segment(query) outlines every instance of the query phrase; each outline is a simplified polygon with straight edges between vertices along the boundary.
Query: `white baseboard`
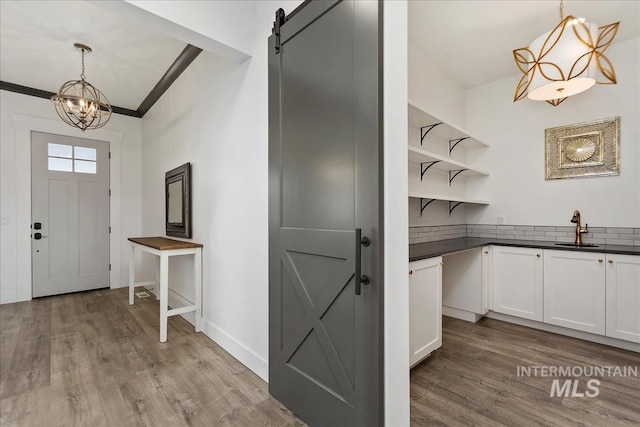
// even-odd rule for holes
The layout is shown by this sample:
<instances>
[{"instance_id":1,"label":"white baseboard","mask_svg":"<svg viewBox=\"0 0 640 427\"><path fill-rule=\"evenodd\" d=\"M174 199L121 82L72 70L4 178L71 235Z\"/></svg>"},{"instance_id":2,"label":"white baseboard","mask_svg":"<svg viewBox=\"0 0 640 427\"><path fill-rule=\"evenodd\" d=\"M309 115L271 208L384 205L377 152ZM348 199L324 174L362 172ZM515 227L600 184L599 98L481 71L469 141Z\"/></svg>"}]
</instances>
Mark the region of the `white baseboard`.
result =
<instances>
[{"instance_id":1,"label":"white baseboard","mask_svg":"<svg viewBox=\"0 0 640 427\"><path fill-rule=\"evenodd\" d=\"M558 334L593 342L640 353L640 344L618 339L570 329L554 325L547 324L527 319L524 319L496 312L490 311L486 317L537 329Z\"/></svg>"},{"instance_id":2,"label":"white baseboard","mask_svg":"<svg viewBox=\"0 0 640 427\"><path fill-rule=\"evenodd\" d=\"M268 361L250 349L207 319L203 319L204 321L203 332L210 338L228 352L235 358L266 382L268 383L268 375L269 369Z\"/></svg>"},{"instance_id":3,"label":"white baseboard","mask_svg":"<svg viewBox=\"0 0 640 427\"><path fill-rule=\"evenodd\" d=\"M202 332L213 341L266 382L268 382L268 361L243 344L206 318L203 318L202 327ZM168 305L172 308L193 304L189 301L174 291L169 288ZM179 315L195 326L195 312L190 312ZM155 284L152 280L145 288L150 292L155 295Z\"/></svg>"},{"instance_id":4,"label":"white baseboard","mask_svg":"<svg viewBox=\"0 0 640 427\"><path fill-rule=\"evenodd\" d=\"M475 323L484 316L479 314L446 306L442 306L442 314L447 316L466 321Z\"/></svg>"}]
</instances>

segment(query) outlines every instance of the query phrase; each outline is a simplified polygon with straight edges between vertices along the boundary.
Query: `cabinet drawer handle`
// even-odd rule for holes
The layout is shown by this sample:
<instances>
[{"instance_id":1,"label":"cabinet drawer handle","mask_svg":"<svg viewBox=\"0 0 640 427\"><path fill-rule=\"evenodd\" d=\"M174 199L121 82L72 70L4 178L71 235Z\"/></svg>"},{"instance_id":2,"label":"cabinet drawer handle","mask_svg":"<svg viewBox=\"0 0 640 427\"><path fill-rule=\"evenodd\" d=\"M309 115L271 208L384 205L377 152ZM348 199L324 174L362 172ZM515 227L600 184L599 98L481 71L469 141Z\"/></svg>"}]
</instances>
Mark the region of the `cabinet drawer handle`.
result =
<instances>
[{"instance_id":1,"label":"cabinet drawer handle","mask_svg":"<svg viewBox=\"0 0 640 427\"><path fill-rule=\"evenodd\" d=\"M608 259L608 263L613 264L614 261L610 259L609 261Z\"/></svg>"},{"instance_id":2,"label":"cabinet drawer handle","mask_svg":"<svg viewBox=\"0 0 640 427\"><path fill-rule=\"evenodd\" d=\"M487 254L490 252L486 251L483 253Z\"/></svg>"},{"instance_id":3,"label":"cabinet drawer handle","mask_svg":"<svg viewBox=\"0 0 640 427\"><path fill-rule=\"evenodd\" d=\"M413 270L409 270L409 275L411 276L413 274Z\"/></svg>"},{"instance_id":4,"label":"cabinet drawer handle","mask_svg":"<svg viewBox=\"0 0 640 427\"><path fill-rule=\"evenodd\" d=\"M541 254L536 254L536 257L540 258L541 256Z\"/></svg>"},{"instance_id":5,"label":"cabinet drawer handle","mask_svg":"<svg viewBox=\"0 0 640 427\"><path fill-rule=\"evenodd\" d=\"M601 263L603 262L603 259L598 259L598 262Z\"/></svg>"}]
</instances>

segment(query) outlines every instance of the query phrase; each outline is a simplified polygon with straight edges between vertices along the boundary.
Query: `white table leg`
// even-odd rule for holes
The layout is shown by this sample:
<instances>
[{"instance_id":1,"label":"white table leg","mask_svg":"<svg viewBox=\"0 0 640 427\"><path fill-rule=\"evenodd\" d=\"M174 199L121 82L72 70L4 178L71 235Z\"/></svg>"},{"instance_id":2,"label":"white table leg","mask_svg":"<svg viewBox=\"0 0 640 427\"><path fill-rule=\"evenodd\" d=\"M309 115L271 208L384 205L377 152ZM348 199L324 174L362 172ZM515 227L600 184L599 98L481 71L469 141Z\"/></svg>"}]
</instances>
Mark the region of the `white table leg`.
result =
<instances>
[{"instance_id":1,"label":"white table leg","mask_svg":"<svg viewBox=\"0 0 640 427\"><path fill-rule=\"evenodd\" d=\"M166 253L162 253L160 257L160 282L159 286L160 300L160 342L167 342L167 327L168 295L168 256Z\"/></svg>"},{"instance_id":2,"label":"white table leg","mask_svg":"<svg viewBox=\"0 0 640 427\"><path fill-rule=\"evenodd\" d=\"M155 291L156 300L160 300L160 294L159 290L160 284L160 257L155 257L156 266L155 277L154 291Z\"/></svg>"},{"instance_id":3,"label":"white table leg","mask_svg":"<svg viewBox=\"0 0 640 427\"><path fill-rule=\"evenodd\" d=\"M196 308L195 315L195 331L200 333L202 325L201 323L202 321L202 269L201 265L202 261L202 252L200 248L197 248L194 254L194 270L195 292L195 304Z\"/></svg>"},{"instance_id":4,"label":"white table leg","mask_svg":"<svg viewBox=\"0 0 640 427\"><path fill-rule=\"evenodd\" d=\"M135 273L135 246L130 244L129 263L129 305L134 305L134 293L135 283L134 279Z\"/></svg>"}]
</instances>

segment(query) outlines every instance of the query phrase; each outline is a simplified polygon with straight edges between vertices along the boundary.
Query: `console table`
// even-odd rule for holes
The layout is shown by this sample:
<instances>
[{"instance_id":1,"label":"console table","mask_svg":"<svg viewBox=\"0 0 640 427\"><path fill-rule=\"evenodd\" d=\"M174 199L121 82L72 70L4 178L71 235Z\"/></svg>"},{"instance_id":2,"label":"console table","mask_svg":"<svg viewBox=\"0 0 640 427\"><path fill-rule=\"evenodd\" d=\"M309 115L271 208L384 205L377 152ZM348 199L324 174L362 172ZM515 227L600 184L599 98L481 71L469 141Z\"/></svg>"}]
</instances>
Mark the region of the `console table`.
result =
<instances>
[{"instance_id":1,"label":"console table","mask_svg":"<svg viewBox=\"0 0 640 427\"><path fill-rule=\"evenodd\" d=\"M134 305L135 271L135 254L137 249L159 256L159 266L156 270L156 284L158 282L160 306L160 342L167 342L167 317L195 311L195 331L200 333L202 318L201 300L202 292L202 244L182 241L161 237L138 237L134 238L127 238L131 247L129 261L129 304ZM168 271L169 257L179 255L194 255L194 274L195 300L193 305L168 310Z\"/></svg>"}]
</instances>

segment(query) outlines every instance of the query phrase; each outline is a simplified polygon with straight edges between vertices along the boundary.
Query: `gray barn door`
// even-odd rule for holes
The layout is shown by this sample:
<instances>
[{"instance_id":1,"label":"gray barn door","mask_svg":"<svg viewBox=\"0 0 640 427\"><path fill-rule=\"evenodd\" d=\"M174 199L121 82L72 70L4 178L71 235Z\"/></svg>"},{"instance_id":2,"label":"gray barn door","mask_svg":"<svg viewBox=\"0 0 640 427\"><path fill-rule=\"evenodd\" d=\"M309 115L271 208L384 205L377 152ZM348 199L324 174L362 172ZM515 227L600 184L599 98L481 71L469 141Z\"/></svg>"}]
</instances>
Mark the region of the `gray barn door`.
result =
<instances>
[{"instance_id":1,"label":"gray barn door","mask_svg":"<svg viewBox=\"0 0 640 427\"><path fill-rule=\"evenodd\" d=\"M109 287L109 144L105 142L36 132L32 133L32 296L39 297Z\"/></svg>"},{"instance_id":2,"label":"gray barn door","mask_svg":"<svg viewBox=\"0 0 640 427\"><path fill-rule=\"evenodd\" d=\"M380 153L381 149L380 94L381 86L379 42L380 13L377 1L308 1L285 22L277 22L269 42L269 105L270 125L269 148L269 335L269 392L310 425L378 425L382 423L383 393L382 370L382 254Z\"/></svg>"}]
</instances>

